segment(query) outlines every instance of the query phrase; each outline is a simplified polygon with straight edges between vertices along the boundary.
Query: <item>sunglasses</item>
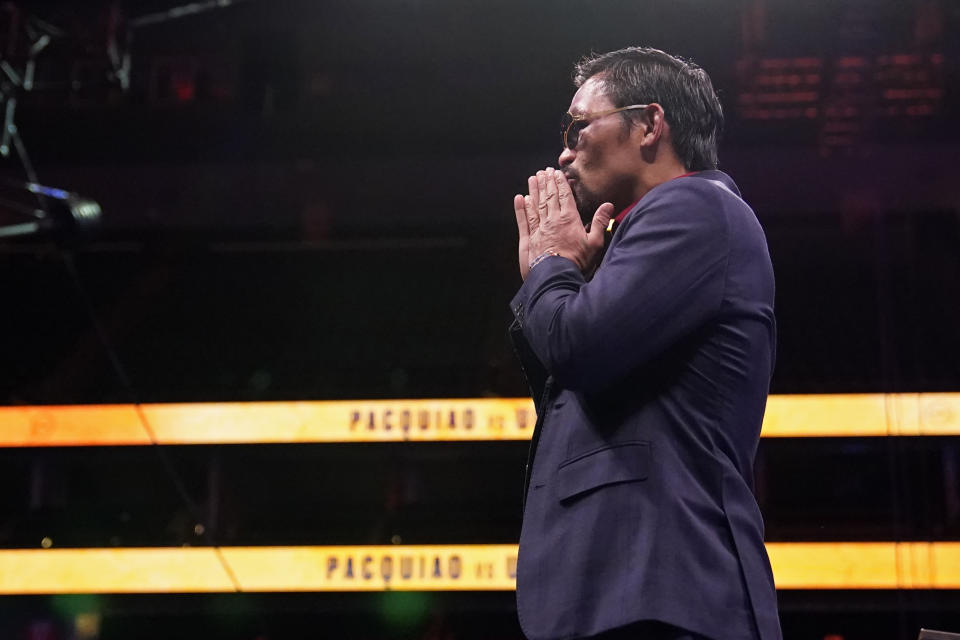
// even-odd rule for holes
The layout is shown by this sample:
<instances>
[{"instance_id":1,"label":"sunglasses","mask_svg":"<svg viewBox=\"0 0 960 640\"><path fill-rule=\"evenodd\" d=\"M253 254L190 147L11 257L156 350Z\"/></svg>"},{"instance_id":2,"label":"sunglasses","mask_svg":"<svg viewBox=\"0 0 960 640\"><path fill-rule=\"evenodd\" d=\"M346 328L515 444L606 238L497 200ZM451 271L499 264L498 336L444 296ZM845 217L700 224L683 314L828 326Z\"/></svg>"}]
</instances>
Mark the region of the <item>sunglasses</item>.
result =
<instances>
[{"instance_id":1,"label":"sunglasses","mask_svg":"<svg viewBox=\"0 0 960 640\"><path fill-rule=\"evenodd\" d=\"M561 124L561 129L563 133L563 137L564 147L572 150L578 146L580 132L589 125L592 120L626 110L642 109L648 107L648 104L636 104L604 111L573 116L569 112L564 115Z\"/></svg>"}]
</instances>

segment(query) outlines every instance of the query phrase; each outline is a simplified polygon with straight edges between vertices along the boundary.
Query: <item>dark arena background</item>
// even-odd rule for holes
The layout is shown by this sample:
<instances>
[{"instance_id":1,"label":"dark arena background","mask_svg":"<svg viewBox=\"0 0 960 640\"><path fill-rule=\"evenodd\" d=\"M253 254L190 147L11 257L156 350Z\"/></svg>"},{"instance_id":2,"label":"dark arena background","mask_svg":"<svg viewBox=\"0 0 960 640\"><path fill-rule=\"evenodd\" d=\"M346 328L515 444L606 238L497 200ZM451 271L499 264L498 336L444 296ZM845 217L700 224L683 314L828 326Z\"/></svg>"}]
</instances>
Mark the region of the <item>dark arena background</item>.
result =
<instances>
[{"instance_id":1,"label":"dark arena background","mask_svg":"<svg viewBox=\"0 0 960 640\"><path fill-rule=\"evenodd\" d=\"M520 640L513 594L524 462L535 416L507 337L508 302L520 284L512 200L532 171L557 162L560 120L572 94L571 67L585 53L644 43L692 58L710 72L726 111L720 166L734 177L766 230L777 278L778 358L755 472L786 640L909 640L923 627L960 633L960 3L950 0L632 0L525 2L514 0L261 0L202 2L0 2L0 8L0 424L0 640L228 639L233 640L341 639Z\"/></svg>"}]
</instances>

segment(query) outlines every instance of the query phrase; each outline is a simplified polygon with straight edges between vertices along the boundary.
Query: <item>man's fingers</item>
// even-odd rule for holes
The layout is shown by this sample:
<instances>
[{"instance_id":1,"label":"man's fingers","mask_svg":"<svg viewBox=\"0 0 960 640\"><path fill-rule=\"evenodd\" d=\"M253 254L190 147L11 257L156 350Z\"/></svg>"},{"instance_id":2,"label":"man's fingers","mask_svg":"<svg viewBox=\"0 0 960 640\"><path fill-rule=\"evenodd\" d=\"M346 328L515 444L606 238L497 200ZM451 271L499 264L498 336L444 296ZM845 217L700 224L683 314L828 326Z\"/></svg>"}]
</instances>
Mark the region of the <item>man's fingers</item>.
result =
<instances>
[{"instance_id":1,"label":"man's fingers","mask_svg":"<svg viewBox=\"0 0 960 640\"><path fill-rule=\"evenodd\" d=\"M541 215L538 210L539 190L537 179L534 175L528 178L528 184L529 194L523 198L529 234L534 234L539 227Z\"/></svg>"},{"instance_id":2,"label":"man's fingers","mask_svg":"<svg viewBox=\"0 0 960 640\"><path fill-rule=\"evenodd\" d=\"M577 202L573 196L573 192L570 188L570 184L562 171L557 171L555 174L557 185L557 198L560 202L560 212L571 219L576 220L580 220L580 211L577 210Z\"/></svg>"},{"instance_id":3,"label":"man's fingers","mask_svg":"<svg viewBox=\"0 0 960 640\"><path fill-rule=\"evenodd\" d=\"M587 233L587 240L588 244L596 248L602 248L604 245L604 235L614 212L614 205L608 202L601 205L595 213Z\"/></svg>"},{"instance_id":4,"label":"man's fingers","mask_svg":"<svg viewBox=\"0 0 960 640\"><path fill-rule=\"evenodd\" d=\"M528 178L528 193L532 203L532 206L536 209L539 203L539 189L537 177L535 175Z\"/></svg>"},{"instance_id":5,"label":"man's fingers","mask_svg":"<svg viewBox=\"0 0 960 640\"><path fill-rule=\"evenodd\" d=\"M555 177L556 172L552 169L548 169L545 173L544 180L545 184L546 212L547 219L558 216L560 212L557 181Z\"/></svg>"},{"instance_id":6,"label":"man's fingers","mask_svg":"<svg viewBox=\"0 0 960 640\"><path fill-rule=\"evenodd\" d=\"M529 229L525 204L524 197L518 194L514 196L514 206L516 218L518 226L519 235L521 242L524 242L529 235Z\"/></svg>"},{"instance_id":7,"label":"man's fingers","mask_svg":"<svg viewBox=\"0 0 960 640\"><path fill-rule=\"evenodd\" d=\"M529 208L529 196L525 197L518 194L514 198L514 204L515 214L518 226L519 239L518 246L518 255L521 278L525 280L529 270L529 240L530 230L528 224L527 212Z\"/></svg>"},{"instance_id":8,"label":"man's fingers","mask_svg":"<svg viewBox=\"0 0 960 640\"><path fill-rule=\"evenodd\" d=\"M548 199L546 188L546 171L538 171L536 175L538 196L537 201L537 209L541 219L545 219L548 215L547 213Z\"/></svg>"},{"instance_id":9,"label":"man's fingers","mask_svg":"<svg viewBox=\"0 0 960 640\"><path fill-rule=\"evenodd\" d=\"M568 182L562 171L555 171L555 178L558 190L558 198L561 211L567 211L571 206L573 209L572 214L574 218L579 219L579 215L573 195Z\"/></svg>"}]
</instances>

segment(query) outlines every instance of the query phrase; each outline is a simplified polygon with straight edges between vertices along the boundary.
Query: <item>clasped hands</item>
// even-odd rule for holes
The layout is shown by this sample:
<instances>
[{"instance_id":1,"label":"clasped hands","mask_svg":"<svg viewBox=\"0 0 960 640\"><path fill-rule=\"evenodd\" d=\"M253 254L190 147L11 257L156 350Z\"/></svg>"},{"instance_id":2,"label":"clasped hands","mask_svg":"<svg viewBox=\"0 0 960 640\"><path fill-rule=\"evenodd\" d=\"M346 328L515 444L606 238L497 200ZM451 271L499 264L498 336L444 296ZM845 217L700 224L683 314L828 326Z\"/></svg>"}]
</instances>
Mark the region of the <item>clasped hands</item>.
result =
<instances>
[{"instance_id":1,"label":"clasped hands","mask_svg":"<svg viewBox=\"0 0 960 640\"><path fill-rule=\"evenodd\" d=\"M590 224L584 226L568 182L562 171L547 168L528 178L528 196L517 195L513 198L519 233L519 265L522 278L526 279L533 261L544 255L557 255L573 261L584 276L589 276L596 267L604 249L604 233L613 212L613 204L603 203L596 211Z\"/></svg>"}]
</instances>

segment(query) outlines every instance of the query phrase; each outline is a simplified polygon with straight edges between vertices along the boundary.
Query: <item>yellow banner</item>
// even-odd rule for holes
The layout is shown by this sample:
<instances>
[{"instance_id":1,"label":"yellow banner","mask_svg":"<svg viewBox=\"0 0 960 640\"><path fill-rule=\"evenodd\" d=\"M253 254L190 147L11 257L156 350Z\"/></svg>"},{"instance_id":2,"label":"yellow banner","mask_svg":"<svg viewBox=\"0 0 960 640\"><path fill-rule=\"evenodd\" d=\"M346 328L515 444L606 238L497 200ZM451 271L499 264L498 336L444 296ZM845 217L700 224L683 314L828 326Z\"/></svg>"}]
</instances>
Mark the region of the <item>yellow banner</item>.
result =
<instances>
[{"instance_id":1,"label":"yellow banner","mask_svg":"<svg viewBox=\"0 0 960 640\"><path fill-rule=\"evenodd\" d=\"M530 438L536 421L533 403L528 399L454 399L448 400L335 401L315 402L189 404L144 405L144 414L159 441L166 443L337 442L521 440Z\"/></svg>"},{"instance_id":2,"label":"yellow banner","mask_svg":"<svg viewBox=\"0 0 960 640\"><path fill-rule=\"evenodd\" d=\"M531 400L515 399L481 399L167 404L0 407L0 447L85 446L221 444L280 443L528 440L537 419ZM960 393L900 394L777 395L769 397L762 436L771 437L894 436L960 435Z\"/></svg>"},{"instance_id":3,"label":"yellow banner","mask_svg":"<svg viewBox=\"0 0 960 640\"><path fill-rule=\"evenodd\" d=\"M298 591L463 590L510 590L515 589L517 545L399 546L323 547L277 547L266 553L261 547L222 548L223 555L244 591Z\"/></svg>"},{"instance_id":4,"label":"yellow banner","mask_svg":"<svg viewBox=\"0 0 960 640\"><path fill-rule=\"evenodd\" d=\"M0 446L7 447L125 445L147 445L153 442L138 413L136 405L78 405L74 406L38 406L0 407Z\"/></svg>"},{"instance_id":5,"label":"yellow banner","mask_svg":"<svg viewBox=\"0 0 960 640\"><path fill-rule=\"evenodd\" d=\"M16 550L0 550L0 594L109 593L137 593L347 591L413 590L418 591L477 591L515 589L517 549L516 545L398 545L382 546L225 547ZM777 589L960 589L960 542L912 543L875 542L767 543Z\"/></svg>"}]
</instances>

